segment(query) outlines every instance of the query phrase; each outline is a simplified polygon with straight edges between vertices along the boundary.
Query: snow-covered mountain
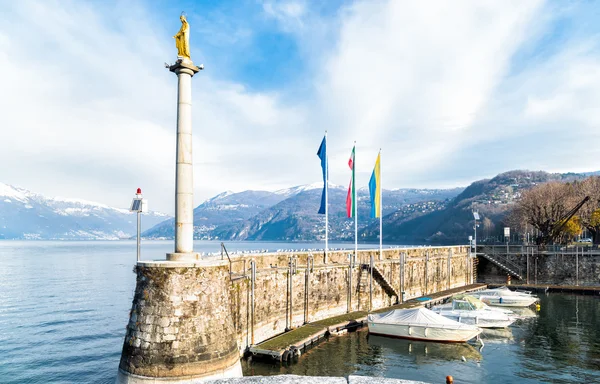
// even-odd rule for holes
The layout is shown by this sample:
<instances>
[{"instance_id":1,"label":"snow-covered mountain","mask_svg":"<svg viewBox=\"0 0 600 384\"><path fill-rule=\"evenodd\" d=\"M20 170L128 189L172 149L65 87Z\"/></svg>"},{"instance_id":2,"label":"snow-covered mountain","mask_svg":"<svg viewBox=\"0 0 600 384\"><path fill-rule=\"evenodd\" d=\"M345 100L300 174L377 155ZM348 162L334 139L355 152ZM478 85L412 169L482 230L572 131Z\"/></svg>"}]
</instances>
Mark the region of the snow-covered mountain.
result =
<instances>
[{"instance_id":1,"label":"snow-covered mountain","mask_svg":"<svg viewBox=\"0 0 600 384\"><path fill-rule=\"evenodd\" d=\"M285 197L283 198L288 198L299 194L299 193L315 189L322 190L324 185L322 181L314 183L305 185L296 186L289 188L278 190L272 193ZM329 183L329 190L334 189L346 189L342 186L336 185Z\"/></svg>"},{"instance_id":2,"label":"snow-covered mountain","mask_svg":"<svg viewBox=\"0 0 600 384\"><path fill-rule=\"evenodd\" d=\"M136 216L126 209L116 208L102 204L79 199L56 197L47 197L22 188L0 183L0 239L82 239L109 240L132 237L136 232ZM142 230L148 229L170 217L161 213L151 212L142 216Z\"/></svg>"},{"instance_id":3,"label":"snow-covered mountain","mask_svg":"<svg viewBox=\"0 0 600 384\"><path fill-rule=\"evenodd\" d=\"M311 184L297 186L272 192L265 191L223 192L205 201L194 209L194 235L196 239L249 240L314 240L320 238L324 216L317 214L320 202L323 181ZM463 189L443 190L402 189L393 191L383 190L384 214L390 213L408 204L425 201L442 201L453 198ZM329 221L331 238L345 239L346 233L350 233L351 226L345 216L345 204L347 193L347 187L329 184ZM151 238L172 238L174 234L174 223L172 219L166 221L143 233L143 236ZM369 225L369 189L360 189L357 194L359 205L359 217L365 217L361 225Z\"/></svg>"},{"instance_id":4,"label":"snow-covered mountain","mask_svg":"<svg viewBox=\"0 0 600 384\"><path fill-rule=\"evenodd\" d=\"M194 209L194 236L198 239L208 239L215 238L215 230L219 233L226 231L255 216L264 210L274 206L283 201L309 191L317 192L323 189L323 181L311 184L296 186L275 191L255 191L249 190L241 192L226 191L206 200ZM172 238L174 234L174 220L170 219L163 222L143 233L143 237L156 238ZM330 192L340 189L345 191L344 187L330 184L329 188Z\"/></svg>"},{"instance_id":5,"label":"snow-covered mountain","mask_svg":"<svg viewBox=\"0 0 600 384\"><path fill-rule=\"evenodd\" d=\"M206 200L194 209L194 227L195 237L200 239L211 238L213 230L220 226L225 226L234 225L255 215L261 211L278 203L287 198L287 194L264 191L250 191L236 192L226 191ZM174 236L174 220L170 219L163 222L143 233L143 237L158 238L170 238Z\"/></svg>"}]
</instances>

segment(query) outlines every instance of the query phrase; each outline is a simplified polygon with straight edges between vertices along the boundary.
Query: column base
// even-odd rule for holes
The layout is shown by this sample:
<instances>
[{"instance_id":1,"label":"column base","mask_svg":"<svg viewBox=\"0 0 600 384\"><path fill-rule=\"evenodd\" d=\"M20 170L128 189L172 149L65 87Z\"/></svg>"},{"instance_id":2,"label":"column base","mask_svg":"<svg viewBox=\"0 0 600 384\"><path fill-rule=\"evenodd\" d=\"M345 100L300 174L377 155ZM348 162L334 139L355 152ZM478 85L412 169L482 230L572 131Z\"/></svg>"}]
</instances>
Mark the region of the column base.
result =
<instances>
[{"instance_id":1,"label":"column base","mask_svg":"<svg viewBox=\"0 0 600 384\"><path fill-rule=\"evenodd\" d=\"M167 261L194 261L201 260L201 258L200 254L194 252L178 253L174 253L176 252L172 253L167 253L166 257Z\"/></svg>"},{"instance_id":2,"label":"column base","mask_svg":"<svg viewBox=\"0 0 600 384\"><path fill-rule=\"evenodd\" d=\"M115 384L152 384L157 383L180 384L191 384L200 383L211 380L226 378L234 378L243 377L241 365L239 359L234 365L221 371L214 372L208 375L199 377L195 376L179 377L154 377L142 376L129 373L119 368L117 378Z\"/></svg>"}]
</instances>

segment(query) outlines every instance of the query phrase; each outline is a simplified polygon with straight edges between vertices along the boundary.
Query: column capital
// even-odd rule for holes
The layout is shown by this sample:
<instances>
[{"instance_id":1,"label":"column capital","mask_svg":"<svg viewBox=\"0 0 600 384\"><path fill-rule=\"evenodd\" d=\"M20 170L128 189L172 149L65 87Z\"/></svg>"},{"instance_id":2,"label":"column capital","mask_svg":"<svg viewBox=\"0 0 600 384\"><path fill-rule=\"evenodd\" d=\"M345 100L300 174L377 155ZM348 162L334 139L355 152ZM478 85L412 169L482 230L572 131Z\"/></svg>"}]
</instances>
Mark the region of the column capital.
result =
<instances>
[{"instance_id":1,"label":"column capital","mask_svg":"<svg viewBox=\"0 0 600 384\"><path fill-rule=\"evenodd\" d=\"M170 71L175 73L179 76L179 73L184 73L188 74L192 76L200 71L202 67L195 66L192 61L185 59L178 59L176 63L168 67Z\"/></svg>"}]
</instances>

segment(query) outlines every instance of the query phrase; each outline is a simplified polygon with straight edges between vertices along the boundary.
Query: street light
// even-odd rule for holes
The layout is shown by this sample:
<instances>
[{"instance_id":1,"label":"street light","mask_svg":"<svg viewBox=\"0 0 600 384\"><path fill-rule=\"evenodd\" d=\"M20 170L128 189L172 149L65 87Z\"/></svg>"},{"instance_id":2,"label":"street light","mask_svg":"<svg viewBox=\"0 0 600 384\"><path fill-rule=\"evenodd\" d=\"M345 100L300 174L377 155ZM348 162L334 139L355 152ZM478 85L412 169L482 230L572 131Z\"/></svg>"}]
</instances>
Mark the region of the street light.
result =
<instances>
[{"instance_id":1,"label":"street light","mask_svg":"<svg viewBox=\"0 0 600 384\"><path fill-rule=\"evenodd\" d=\"M469 243L469 256L471 257L472 250L473 246L473 236L469 235L468 237Z\"/></svg>"},{"instance_id":2,"label":"street light","mask_svg":"<svg viewBox=\"0 0 600 384\"><path fill-rule=\"evenodd\" d=\"M480 217L477 211L473 211L474 223L474 230L473 247L475 255L476 257L477 237L477 232L476 232L478 225L479 227L478 222L480 219Z\"/></svg>"},{"instance_id":3,"label":"street light","mask_svg":"<svg viewBox=\"0 0 600 384\"><path fill-rule=\"evenodd\" d=\"M504 233L506 244L507 254L507 258L508 256L509 250L510 232L510 228L508 227L504 227Z\"/></svg>"},{"instance_id":4,"label":"street light","mask_svg":"<svg viewBox=\"0 0 600 384\"><path fill-rule=\"evenodd\" d=\"M142 198L142 193L141 188L137 188L136 194L131 204L130 211L137 213L137 261L140 261L141 232L141 212L148 213L148 207L147 200Z\"/></svg>"}]
</instances>

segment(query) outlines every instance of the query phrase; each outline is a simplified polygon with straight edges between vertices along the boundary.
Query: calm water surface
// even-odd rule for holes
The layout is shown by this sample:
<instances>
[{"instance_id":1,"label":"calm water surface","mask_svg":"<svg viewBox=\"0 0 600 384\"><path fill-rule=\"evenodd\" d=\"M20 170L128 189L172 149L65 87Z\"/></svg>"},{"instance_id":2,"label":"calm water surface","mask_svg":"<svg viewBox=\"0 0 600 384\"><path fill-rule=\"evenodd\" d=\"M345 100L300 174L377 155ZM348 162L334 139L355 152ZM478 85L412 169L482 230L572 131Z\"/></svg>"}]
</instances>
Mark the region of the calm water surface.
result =
<instances>
[{"instance_id":1,"label":"calm water surface","mask_svg":"<svg viewBox=\"0 0 600 384\"><path fill-rule=\"evenodd\" d=\"M457 383L600 383L600 297L553 294L541 297L541 310L537 316L532 310L520 311L533 317L521 320L506 330L486 330L482 336L485 344L482 350L469 344L450 344L419 342L368 335L366 328L344 336L330 337L328 342L320 344L306 352L298 361L289 365L275 365L257 362L243 362L244 375L296 374L301 375L328 376L367 375L417 380L435 383L444 383L446 375L452 375Z\"/></svg>"},{"instance_id":2,"label":"calm water surface","mask_svg":"<svg viewBox=\"0 0 600 384\"><path fill-rule=\"evenodd\" d=\"M135 284L135 275L131 272L135 261L135 242L36 242L0 241L0 383L114 383ZM486 334L486 345L481 353L468 345L457 346L429 343L414 343L378 337L370 337L363 331L335 338L312 349L297 363L287 367L253 363L244 365L245 374L271 374L288 373L318 375L334 375L363 374L441 382L446 374L452 374L457 382L473 383L546 382L600 382L600 297L551 295L542 298L542 309L539 317L527 320L510 329L510 334ZM228 250L318 248L316 244L254 243L227 243ZM143 259L161 259L172 250L172 241L143 243ZM196 250L200 252L219 252L219 242L196 242ZM337 248L352 248L353 244L331 244Z\"/></svg>"}]
</instances>

